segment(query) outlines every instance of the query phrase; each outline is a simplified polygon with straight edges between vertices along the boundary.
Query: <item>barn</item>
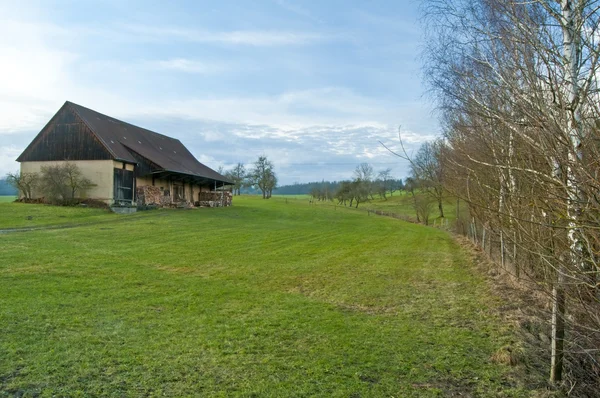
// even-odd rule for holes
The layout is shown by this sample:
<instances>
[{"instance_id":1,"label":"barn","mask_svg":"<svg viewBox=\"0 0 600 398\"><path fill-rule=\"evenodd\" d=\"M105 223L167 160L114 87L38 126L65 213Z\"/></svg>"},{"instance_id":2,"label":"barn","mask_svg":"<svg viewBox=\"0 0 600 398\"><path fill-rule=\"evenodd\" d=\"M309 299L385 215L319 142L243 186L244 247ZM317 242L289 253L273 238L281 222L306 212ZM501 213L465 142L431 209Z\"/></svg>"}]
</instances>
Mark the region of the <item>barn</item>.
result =
<instances>
[{"instance_id":1,"label":"barn","mask_svg":"<svg viewBox=\"0 0 600 398\"><path fill-rule=\"evenodd\" d=\"M67 101L50 120L17 159L21 166L21 173L39 173L44 165L53 165L67 162L77 164L83 175L96 184L85 193L87 198L100 200L110 205L124 205L147 204L169 205L215 203L230 204L230 196L223 200L223 188L232 184L227 178L198 161L179 140L133 125ZM34 198L42 195L34 190Z\"/></svg>"}]
</instances>

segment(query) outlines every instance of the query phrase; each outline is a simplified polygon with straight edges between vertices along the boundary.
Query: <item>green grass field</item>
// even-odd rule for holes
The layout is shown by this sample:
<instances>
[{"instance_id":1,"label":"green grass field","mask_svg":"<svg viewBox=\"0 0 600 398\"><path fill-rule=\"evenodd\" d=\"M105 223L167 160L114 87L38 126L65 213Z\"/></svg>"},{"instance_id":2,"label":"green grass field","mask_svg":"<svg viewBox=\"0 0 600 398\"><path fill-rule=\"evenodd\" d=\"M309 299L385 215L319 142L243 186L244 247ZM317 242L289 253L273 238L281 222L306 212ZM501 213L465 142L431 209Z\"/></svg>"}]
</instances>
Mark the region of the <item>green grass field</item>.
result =
<instances>
[{"instance_id":1,"label":"green grass field","mask_svg":"<svg viewBox=\"0 0 600 398\"><path fill-rule=\"evenodd\" d=\"M16 199L16 196L0 196L0 203L12 202L13 201Z\"/></svg>"},{"instance_id":2,"label":"green grass field","mask_svg":"<svg viewBox=\"0 0 600 398\"><path fill-rule=\"evenodd\" d=\"M443 231L337 207L313 206L306 201L277 198L236 197L231 208L150 211L124 217L96 210L7 203L0 203L0 229L20 227L25 219L29 226L88 220L90 224L67 229L54 229L0 234L0 396L203 396L282 397L287 396L366 397L490 396L529 396L519 376L521 369L493 363L490 356L515 338L495 314L498 303L459 246Z\"/></svg>"}]
</instances>

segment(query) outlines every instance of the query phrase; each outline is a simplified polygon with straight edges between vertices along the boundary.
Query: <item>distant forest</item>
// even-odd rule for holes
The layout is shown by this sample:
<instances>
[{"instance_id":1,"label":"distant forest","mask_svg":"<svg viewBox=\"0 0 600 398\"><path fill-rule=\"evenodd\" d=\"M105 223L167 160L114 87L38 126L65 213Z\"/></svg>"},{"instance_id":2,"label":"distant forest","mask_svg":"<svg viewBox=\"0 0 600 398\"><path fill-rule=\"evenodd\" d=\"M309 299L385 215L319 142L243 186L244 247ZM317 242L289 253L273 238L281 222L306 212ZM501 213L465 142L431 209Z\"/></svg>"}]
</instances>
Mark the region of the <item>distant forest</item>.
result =
<instances>
[{"instance_id":1,"label":"distant forest","mask_svg":"<svg viewBox=\"0 0 600 398\"><path fill-rule=\"evenodd\" d=\"M0 179L0 196L15 196L18 194L16 189L14 187L7 183L5 179Z\"/></svg>"},{"instance_id":2,"label":"distant forest","mask_svg":"<svg viewBox=\"0 0 600 398\"><path fill-rule=\"evenodd\" d=\"M342 181L323 181L319 182L297 183L290 185L285 185L274 189L273 193L280 195L303 195L301 194L309 195L315 189L325 189L329 192L336 192L342 182ZM403 186L402 179L392 180L397 188L402 189Z\"/></svg>"}]
</instances>

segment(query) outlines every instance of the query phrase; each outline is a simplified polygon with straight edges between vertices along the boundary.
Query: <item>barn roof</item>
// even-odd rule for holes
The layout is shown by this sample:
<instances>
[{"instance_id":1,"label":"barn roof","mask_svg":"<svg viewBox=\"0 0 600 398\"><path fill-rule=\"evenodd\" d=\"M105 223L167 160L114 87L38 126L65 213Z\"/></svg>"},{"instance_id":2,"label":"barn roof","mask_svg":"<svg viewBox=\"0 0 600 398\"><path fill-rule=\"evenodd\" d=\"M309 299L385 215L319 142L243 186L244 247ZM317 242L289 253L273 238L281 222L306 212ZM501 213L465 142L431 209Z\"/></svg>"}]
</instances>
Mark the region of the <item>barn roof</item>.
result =
<instances>
[{"instance_id":1,"label":"barn roof","mask_svg":"<svg viewBox=\"0 0 600 398\"><path fill-rule=\"evenodd\" d=\"M109 151L113 155L114 159L132 163L138 163L133 154L137 154L149 160L165 172L182 174L210 179L226 183L231 183L227 178L199 162L179 140L152 131L111 117L74 103L67 101L64 106L70 107L89 128Z\"/></svg>"}]
</instances>

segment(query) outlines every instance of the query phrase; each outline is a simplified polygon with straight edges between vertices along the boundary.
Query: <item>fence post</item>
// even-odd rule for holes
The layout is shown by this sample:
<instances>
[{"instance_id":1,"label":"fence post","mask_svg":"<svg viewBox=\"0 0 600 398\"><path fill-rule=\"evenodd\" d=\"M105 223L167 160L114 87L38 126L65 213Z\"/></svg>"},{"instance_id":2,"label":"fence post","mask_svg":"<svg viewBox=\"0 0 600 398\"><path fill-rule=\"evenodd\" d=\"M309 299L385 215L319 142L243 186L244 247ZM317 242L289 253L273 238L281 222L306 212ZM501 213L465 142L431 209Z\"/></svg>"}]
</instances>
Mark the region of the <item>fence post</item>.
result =
<instances>
[{"instance_id":1,"label":"fence post","mask_svg":"<svg viewBox=\"0 0 600 398\"><path fill-rule=\"evenodd\" d=\"M486 248L486 230L485 226L482 226L482 243L481 245L484 252Z\"/></svg>"}]
</instances>

